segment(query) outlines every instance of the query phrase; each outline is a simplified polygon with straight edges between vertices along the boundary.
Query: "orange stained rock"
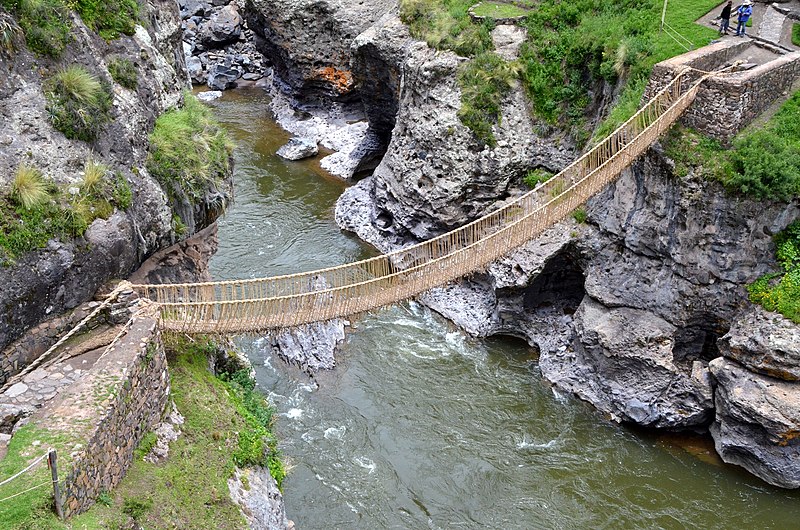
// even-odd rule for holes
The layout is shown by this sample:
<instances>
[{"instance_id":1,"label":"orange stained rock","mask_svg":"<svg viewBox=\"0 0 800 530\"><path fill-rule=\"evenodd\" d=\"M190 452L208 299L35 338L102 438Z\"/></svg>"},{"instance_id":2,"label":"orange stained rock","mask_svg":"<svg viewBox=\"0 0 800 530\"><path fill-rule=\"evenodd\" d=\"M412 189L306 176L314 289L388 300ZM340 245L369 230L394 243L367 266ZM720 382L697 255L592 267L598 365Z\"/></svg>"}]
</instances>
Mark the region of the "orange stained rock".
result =
<instances>
[{"instance_id":1,"label":"orange stained rock","mask_svg":"<svg viewBox=\"0 0 800 530\"><path fill-rule=\"evenodd\" d=\"M340 93L344 93L349 92L353 85L353 77L351 72L346 70L339 70L333 67L325 67L317 70L315 73L317 77L323 79L333 85L334 88Z\"/></svg>"}]
</instances>

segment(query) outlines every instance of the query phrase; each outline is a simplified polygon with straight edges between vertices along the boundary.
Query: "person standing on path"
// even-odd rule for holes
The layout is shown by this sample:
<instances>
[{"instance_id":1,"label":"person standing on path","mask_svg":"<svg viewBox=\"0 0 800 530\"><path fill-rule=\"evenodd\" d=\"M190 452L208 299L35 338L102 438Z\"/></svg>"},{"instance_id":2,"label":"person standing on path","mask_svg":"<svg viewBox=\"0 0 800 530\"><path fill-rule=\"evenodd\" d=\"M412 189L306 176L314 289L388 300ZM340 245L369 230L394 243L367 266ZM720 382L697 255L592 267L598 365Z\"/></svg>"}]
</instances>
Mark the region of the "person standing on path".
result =
<instances>
[{"instance_id":1,"label":"person standing on path","mask_svg":"<svg viewBox=\"0 0 800 530\"><path fill-rule=\"evenodd\" d=\"M746 36L746 24L752 14L752 0L744 0L743 4L738 8L736 12L738 16L738 21L736 35L742 37Z\"/></svg>"},{"instance_id":2,"label":"person standing on path","mask_svg":"<svg viewBox=\"0 0 800 530\"><path fill-rule=\"evenodd\" d=\"M729 0L724 7L720 16L720 25L719 34L722 35L728 34L729 29L731 12L732 8L732 0Z\"/></svg>"}]
</instances>

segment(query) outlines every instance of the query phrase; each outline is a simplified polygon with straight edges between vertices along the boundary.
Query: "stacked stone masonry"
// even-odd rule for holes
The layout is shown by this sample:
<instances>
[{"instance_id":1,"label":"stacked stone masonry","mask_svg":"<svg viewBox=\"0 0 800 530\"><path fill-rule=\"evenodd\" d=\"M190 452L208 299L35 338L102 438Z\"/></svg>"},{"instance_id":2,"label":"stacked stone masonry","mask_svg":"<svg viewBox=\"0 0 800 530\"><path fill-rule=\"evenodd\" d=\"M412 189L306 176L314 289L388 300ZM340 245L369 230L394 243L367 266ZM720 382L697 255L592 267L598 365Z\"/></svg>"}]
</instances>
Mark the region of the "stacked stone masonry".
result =
<instances>
[{"instance_id":1,"label":"stacked stone masonry","mask_svg":"<svg viewBox=\"0 0 800 530\"><path fill-rule=\"evenodd\" d=\"M800 52L784 53L769 50L757 51L752 48L760 45L750 41L726 40L657 64L654 68L643 99L649 98L687 67L696 68L695 78L702 76L701 71L713 71L733 64L737 59L751 50L762 55L774 54L774 59L748 69L735 69L705 81L692 105L682 117L681 122L704 134L724 142L728 141L780 98L787 94L795 81L800 78Z\"/></svg>"},{"instance_id":2,"label":"stacked stone masonry","mask_svg":"<svg viewBox=\"0 0 800 530\"><path fill-rule=\"evenodd\" d=\"M68 517L81 513L90 507L101 492L111 490L121 481L132 461L134 451L144 435L152 430L160 421L168 401L170 387L165 352L155 320L150 318L137 318L126 335L119 341L109 355L99 360L92 373L90 384L81 391L73 391L57 406L65 411L97 407L100 418L91 422L91 429L85 438L86 445L67 468L61 471L64 513ZM80 418L73 418L72 423L80 423Z\"/></svg>"}]
</instances>

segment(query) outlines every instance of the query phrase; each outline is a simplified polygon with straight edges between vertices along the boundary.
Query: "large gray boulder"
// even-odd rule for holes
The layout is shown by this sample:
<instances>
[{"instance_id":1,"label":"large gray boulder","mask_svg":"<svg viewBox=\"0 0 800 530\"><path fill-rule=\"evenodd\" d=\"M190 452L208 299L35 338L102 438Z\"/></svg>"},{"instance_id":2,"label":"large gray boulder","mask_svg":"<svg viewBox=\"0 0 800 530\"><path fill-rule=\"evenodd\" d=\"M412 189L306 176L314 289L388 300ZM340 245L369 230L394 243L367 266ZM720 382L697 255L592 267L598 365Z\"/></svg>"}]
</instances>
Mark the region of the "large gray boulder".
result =
<instances>
[{"instance_id":1,"label":"large gray boulder","mask_svg":"<svg viewBox=\"0 0 800 530\"><path fill-rule=\"evenodd\" d=\"M238 10L236 4L231 4L214 11L210 19L199 26L196 39L205 49L222 47L226 44L238 41L242 33L244 21Z\"/></svg>"},{"instance_id":2,"label":"large gray boulder","mask_svg":"<svg viewBox=\"0 0 800 530\"><path fill-rule=\"evenodd\" d=\"M737 320L726 335L718 341L720 352L723 356L736 361L751 371L788 381L800 381L800 326L794 323L777 313L768 312L759 306L755 306Z\"/></svg>"},{"instance_id":3,"label":"large gray boulder","mask_svg":"<svg viewBox=\"0 0 800 530\"><path fill-rule=\"evenodd\" d=\"M709 364L716 384L716 418L711 428L717 451L724 461L741 466L771 484L786 488L800 488L800 384L781 380L762 375L754 374L737 363L724 358L717 358Z\"/></svg>"},{"instance_id":4,"label":"large gray boulder","mask_svg":"<svg viewBox=\"0 0 800 530\"><path fill-rule=\"evenodd\" d=\"M627 308L607 308L586 296L575 316L576 339L572 350L544 355L539 359L543 376L560 388L573 392L616 420L630 422L646 426L671 429L702 428L711 420L713 412L712 387L706 364L700 361L680 363L674 356L675 326L649 312Z\"/></svg>"},{"instance_id":5,"label":"large gray boulder","mask_svg":"<svg viewBox=\"0 0 800 530\"><path fill-rule=\"evenodd\" d=\"M279 148L276 154L281 157L287 160L294 161L315 156L320 152L315 139L298 137L292 137L286 144Z\"/></svg>"}]
</instances>

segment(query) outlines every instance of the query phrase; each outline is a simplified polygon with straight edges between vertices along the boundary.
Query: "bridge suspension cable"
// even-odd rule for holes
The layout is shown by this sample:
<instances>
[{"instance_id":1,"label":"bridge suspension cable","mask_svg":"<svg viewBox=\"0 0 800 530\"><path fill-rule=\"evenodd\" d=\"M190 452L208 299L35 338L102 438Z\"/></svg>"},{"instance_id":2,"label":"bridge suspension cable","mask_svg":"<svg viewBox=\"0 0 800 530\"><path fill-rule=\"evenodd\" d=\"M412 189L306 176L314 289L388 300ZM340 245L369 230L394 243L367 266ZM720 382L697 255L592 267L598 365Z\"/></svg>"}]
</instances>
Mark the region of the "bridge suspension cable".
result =
<instances>
[{"instance_id":1,"label":"bridge suspension cable","mask_svg":"<svg viewBox=\"0 0 800 530\"><path fill-rule=\"evenodd\" d=\"M652 97L639 111L603 140L548 181L510 203L459 228L424 242L369 259L316 271L258 279L196 283L131 286L142 296L156 303L160 310L160 326L166 330L188 333L232 333L255 332L350 316L411 298L425 291L477 271L566 218L573 210L599 192L650 147L680 116L693 101L702 82L713 74L706 74L689 82L688 68Z\"/></svg>"}]
</instances>

